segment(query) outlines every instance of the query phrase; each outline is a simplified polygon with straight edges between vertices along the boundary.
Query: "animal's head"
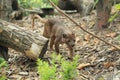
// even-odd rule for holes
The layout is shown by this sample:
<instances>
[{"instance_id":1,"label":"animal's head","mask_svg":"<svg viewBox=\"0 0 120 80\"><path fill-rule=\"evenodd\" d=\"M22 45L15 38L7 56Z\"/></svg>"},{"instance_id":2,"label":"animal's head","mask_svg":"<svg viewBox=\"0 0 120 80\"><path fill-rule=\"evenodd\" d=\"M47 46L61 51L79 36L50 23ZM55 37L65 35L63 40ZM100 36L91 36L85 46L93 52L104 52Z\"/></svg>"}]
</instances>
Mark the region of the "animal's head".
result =
<instances>
[{"instance_id":1,"label":"animal's head","mask_svg":"<svg viewBox=\"0 0 120 80\"><path fill-rule=\"evenodd\" d=\"M75 45L75 35L72 31L72 33L68 33L68 34L63 33L63 39L65 43L71 47L74 47Z\"/></svg>"}]
</instances>

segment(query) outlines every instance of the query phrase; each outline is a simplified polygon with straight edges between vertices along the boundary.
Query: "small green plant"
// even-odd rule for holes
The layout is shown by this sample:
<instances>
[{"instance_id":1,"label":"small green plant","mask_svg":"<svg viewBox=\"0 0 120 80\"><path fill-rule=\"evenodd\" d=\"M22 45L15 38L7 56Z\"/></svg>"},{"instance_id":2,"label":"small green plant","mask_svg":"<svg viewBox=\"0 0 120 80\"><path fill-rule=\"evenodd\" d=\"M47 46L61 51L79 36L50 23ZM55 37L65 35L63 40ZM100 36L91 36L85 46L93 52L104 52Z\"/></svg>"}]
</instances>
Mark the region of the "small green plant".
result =
<instances>
[{"instance_id":1,"label":"small green plant","mask_svg":"<svg viewBox=\"0 0 120 80\"><path fill-rule=\"evenodd\" d=\"M18 0L18 4L19 3L21 7L26 8L51 8L52 7L48 1L49 0ZM58 1L59 0L52 0L57 6Z\"/></svg>"},{"instance_id":2,"label":"small green plant","mask_svg":"<svg viewBox=\"0 0 120 80\"><path fill-rule=\"evenodd\" d=\"M18 4L23 8L32 8L32 2L29 0L18 0Z\"/></svg>"},{"instance_id":3,"label":"small green plant","mask_svg":"<svg viewBox=\"0 0 120 80\"><path fill-rule=\"evenodd\" d=\"M119 13L120 15L120 3L118 4L116 4L115 7L114 5L115 11L114 15L109 18L108 22L112 22L116 17L120 16Z\"/></svg>"},{"instance_id":4,"label":"small green plant","mask_svg":"<svg viewBox=\"0 0 120 80\"><path fill-rule=\"evenodd\" d=\"M115 36L115 40L120 41L120 36L119 34L116 38Z\"/></svg>"},{"instance_id":5,"label":"small green plant","mask_svg":"<svg viewBox=\"0 0 120 80\"><path fill-rule=\"evenodd\" d=\"M52 8L52 7L49 2L48 0L42 0L43 3L42 4L41 8ZM51 0L53 3L57 5L58 1L59 0Z\"/></svg>"},{"instance_id":6,"label":"small green plant","mask_svg":"<svg viewBox=\"0 0 120 80\"><path fill-rule=\"evenodd\" d=\"M63 80L72 80L77 76L76 67L78 65L78 61L77 63L79 57L77 56L79 55L76 55L73 60L74 61L67 61L64 59L62 59L61 67L62 71L61 73L62 75Z\"/></svg>"},{"instance_id":7,"label":"small green plant","mask_svg":"<svg viewBox=\"0 0 120 80\"><path fill-rule=\"evenodd\" d=\"M7 65L6 61L2 58L0 56L0 72L2 72L2 74L0 76L0 80L6 80L6 73L2 71L4 67L5 69L7 66Z\"/></svg>"},{"instance_id":8,"label":"small green plant","mask_svg":"<svg viewBox=\"0 0 120 80\"><path fill-rule=\"evenodd\" d=\"M120 10L120 3L115 5L115 9Z\"/></svg>"},{"instance_id":9,"label":"small green plant","mask_svg":"<svg viewBox=\"0 0 120 80\"><path fill-rule=\"evenodd\" d=\"M94 2L93 9L94 9L99 1L100 0L94 0L95 4Z\"/></svg>"},{"instance_id":10,"label":"small green plant","mask_svg":"<svg viewBox=\"0 0 120 80\"><path fill-rule=\"evenodd\" d=\"M7 65L6 61L2 58L0 56L0 69L3 67L7 67Z\"/></svg>"},{"instance_id":11,"label":"small green plant","mask_svg":"<svg viewBox=\"0 0 120 80\"><path fill-rule=\"evenodd\" d=\"M56 71L56 67L54 66L49 66L49 64L48 63L43 61L39 59L37 61L37 66L38 64L37 69L38 67L38 72L40 75L40 79L43 80L57 80L55 79Z\"/></svg>"},{"instance_id":12,"label":"small green plant","mask_svg":"<svg viewBox=\"0 0 120 80\"><path fill-rule=\"evenodd\" d=\"M56 55L54 52L51 57L53 59L50 60L50 64L48 64L48 62L43 61L39 59L38 60L37 62L38 66L37 66L39 74L40 74L40 79L43 80L70 80L74 79L77 75L76 67L78 63L79 62L77 62L79 57L78 56L78 55L75 56L73 60L74 61L65 60L64 57L63 59L61 55Z\"/></svg>"}]
</instances>

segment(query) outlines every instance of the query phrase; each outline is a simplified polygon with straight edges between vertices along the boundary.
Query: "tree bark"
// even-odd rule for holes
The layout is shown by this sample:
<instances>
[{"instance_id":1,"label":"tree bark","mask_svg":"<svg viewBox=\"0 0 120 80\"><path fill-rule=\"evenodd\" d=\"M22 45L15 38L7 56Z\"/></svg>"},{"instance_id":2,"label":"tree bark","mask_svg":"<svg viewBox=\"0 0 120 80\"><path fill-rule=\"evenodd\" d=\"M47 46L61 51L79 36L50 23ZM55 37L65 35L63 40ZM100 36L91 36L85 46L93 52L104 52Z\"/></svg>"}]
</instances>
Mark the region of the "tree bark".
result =
<instances>
[{"instance_id":1,"label":"tree bark","mask_svg":"<svg viewBox=\"0 0 120 80\"><path fill-rule=\"evenodd\" d=\"M110 0L99 0L96 6L97 18L97 20L96 25L97 29L101 29L107 27L108 27L108 19L109 19L112 6L112 1Z\"/></svg>"},{"instance_id":2,"label":"tree bark","mask_svg":"<svg viewBox=\"0 0 120 80\"><path fill-rule=\"evenodd\" d=\"M11 0L0 0L0 19L7 20L5 21L10 21L9 15L10 15L12 11L12 7L11 4L12 6ZM6 60L8 60L9 56L8 55L8 48L4 46L3 47L0 43L0 56L4 58Z\"/></svg>"},{"instance_id":3,"label":"tree bark","mask_svg":"<svg viewBox=\"0 0 120 80\"><path fill-rule=\"evenodd\" d=\"M17 20L21 20L23 17L23 12L18 3L18 0L11 0L12 2L12 6L11 4L12 8L13 11L10 16L11 20L15 20L13 19Z\"/></svg>"},{"instance_id":4,"label":"tree bark","mask_svg":"<svg viewBox=\"0 0 120 80\"><path fill-rule=\"evenodd\" d=\"M34 33L31 31L24 30L24 29L14 24L1 20L0 21L0 44L3 46L12 48L20 52L24 53L27 57L32 59L35 60L40 57L40 58L43 57L43 56L47 49L48 39L45 38L35 33Z\"/></svg>"},{"instance_id":5,"label":"tree bark","mask_svg":"<svg viewBox=\"0 0 120 80\"><path fill-rule=\"evenodd\" d=\"M12 10L12 5L11 7L12 3L11 5L11 0L0 0L0 19L2 19L8 21L9 21L9 15L11 14Z\"/></svg>"}]
</instances>

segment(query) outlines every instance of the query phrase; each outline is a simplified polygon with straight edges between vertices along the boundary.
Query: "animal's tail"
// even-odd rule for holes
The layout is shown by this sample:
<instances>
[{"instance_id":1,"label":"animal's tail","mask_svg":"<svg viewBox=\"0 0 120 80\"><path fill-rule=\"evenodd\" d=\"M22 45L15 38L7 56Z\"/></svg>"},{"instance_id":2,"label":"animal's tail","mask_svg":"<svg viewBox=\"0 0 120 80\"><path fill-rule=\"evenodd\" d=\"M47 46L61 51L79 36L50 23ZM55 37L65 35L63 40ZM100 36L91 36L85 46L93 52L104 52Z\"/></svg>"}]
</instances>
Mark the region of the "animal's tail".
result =
<instances>
[{"instance_id":1,"label":"animal's tail","mask_svg":"<svg viewBox=\"0 0 120 80\"><path fill-rule=\"evenodd\" d=\"M46 23L47 20L40 17L39 15L35 14L32 16L33 21L32 22L32 30L34 27L34 21L35 19L39 19L41 21L39 22Z\"/></svg>"}]
</instances>

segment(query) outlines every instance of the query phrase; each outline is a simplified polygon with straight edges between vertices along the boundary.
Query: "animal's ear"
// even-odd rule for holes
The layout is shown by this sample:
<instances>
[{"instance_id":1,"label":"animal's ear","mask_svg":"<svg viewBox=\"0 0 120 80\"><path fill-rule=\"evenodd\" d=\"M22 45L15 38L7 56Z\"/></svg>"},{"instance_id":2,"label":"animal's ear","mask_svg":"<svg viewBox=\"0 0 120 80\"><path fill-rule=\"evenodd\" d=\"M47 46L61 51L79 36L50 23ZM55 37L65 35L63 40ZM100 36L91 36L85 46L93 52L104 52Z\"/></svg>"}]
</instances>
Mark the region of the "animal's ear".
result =
<instances>
[{"instance_id":1,"label":"animal's ear","mask_svg":"<svg viewBox=\"0 0 120 80\"><path fill-rule=\"evenodd\" d=\"M63 33L63 38L66 38L67 36L67 35Z\"/></svg>"}]
</instances>

